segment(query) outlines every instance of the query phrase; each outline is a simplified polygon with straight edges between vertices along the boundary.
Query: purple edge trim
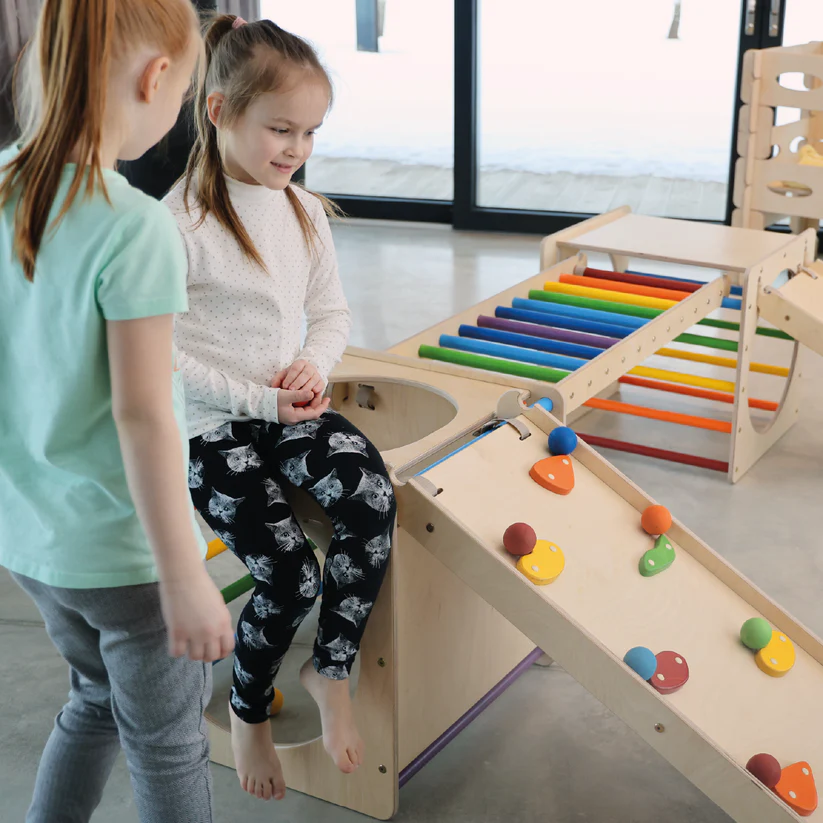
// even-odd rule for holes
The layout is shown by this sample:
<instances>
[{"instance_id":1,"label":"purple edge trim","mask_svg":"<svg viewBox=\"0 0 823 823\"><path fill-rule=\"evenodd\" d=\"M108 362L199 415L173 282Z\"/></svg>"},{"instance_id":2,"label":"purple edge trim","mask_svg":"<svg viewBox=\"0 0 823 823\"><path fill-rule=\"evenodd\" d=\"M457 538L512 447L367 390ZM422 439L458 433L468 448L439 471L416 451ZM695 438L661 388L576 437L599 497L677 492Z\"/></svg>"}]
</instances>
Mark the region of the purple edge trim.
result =
<instances>
[{"instance_id":1,"label":"purple edge trim","mask_svg":"<svg viewBox=\"0 0 823 823\"><path fill-rule=\"evenodd\" d=\"M450 727L428 747L402 770L399 775L399 786L402 787L455 738L528 669L543 655L542 649L536 648Z\"/></svg>"}]
</instances>

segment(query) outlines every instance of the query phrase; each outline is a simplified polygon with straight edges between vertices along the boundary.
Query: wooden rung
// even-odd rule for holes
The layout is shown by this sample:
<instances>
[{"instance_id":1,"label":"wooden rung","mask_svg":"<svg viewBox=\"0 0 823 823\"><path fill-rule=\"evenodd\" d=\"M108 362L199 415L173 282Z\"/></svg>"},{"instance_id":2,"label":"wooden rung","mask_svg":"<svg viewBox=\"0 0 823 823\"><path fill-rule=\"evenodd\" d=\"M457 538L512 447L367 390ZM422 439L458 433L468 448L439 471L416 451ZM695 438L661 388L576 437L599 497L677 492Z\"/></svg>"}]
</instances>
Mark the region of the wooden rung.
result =
<instances>
[{"instance_id":1,"label":"wooden rung","mask_svg":"<svg viewBox=\"0 0 823 823\"><path fill-rule=\"evenodd\" d=\"M679 359L733 369L737 368L737 360L723 357L664 347L657 351L656 355L670 358ZM789 377L789 368L759 363L750 363L750 371L760 373L784 377Z\"/></svg>"},{"instance_id":2,"label":"wooden rung","mask_svg":"<svg viewBox=\"0 0 823 823\"><path fill-rule=\"evenodd\" d=\"M628 294L639 295L667 300L680 301L689 296L690 292L642 284L595 277L563 274L559 279L561 283L594 288Z\"/></svg>"},{"instance_id":3,"label":"wooden rung","mask_svg":"<svg viewBox=\"0 0 823 823\"><path fill-rule=\"evenodd\" d=\"M677 301L632 294L625 294L612 290L592 288L569 284L550 281L544 283L544 291L589 298L615 303L619 303L647 308L665 310L676 304Z\"/></svg>"},{"instance_id":4,"label":"wooden rung","mask_svg":"<svg viewBox=\"0 0 823 823\"><path fill-rule=\"evenodd\" d=\"M714 391L690 386L681 385L655 380L651 380L629 375L625 375L618 379L620 383L661 391L723 402L729 404L734 404L734 393ZM775 402L752 398L748 398L749 407L774 412L778 410L779 404Z\"/></svg>"},{"instance_id":5,"label":"wooden rung","mask_svg":"<svg viewBox=\"0 0 823 823\"><path fill-rule=\"evenodd\" d=\"M651 447L583 433L577 432L578 437L594 448L602 448L656 458L672 462L684 464L726 473L729 469L728 462Z\"/></svg>"},{"instance_id":6,"label":"wooden rung","mask_svg":"<svg viewBox=\"0 0 823 823\"><path fill-rule=\"evenodd\" d=\"M221 554L227 550L227 547L223 541L218 538L216 538L208 542L206 560L209 560Z\"/></svg>"},{"instance_id":7,"label":"wooden rung","mask_svg":"<svg viewBox=\"0 0 823 823\"><path fill-rule=\"evenodd\" d=\"M731 423L727 421L715 420L709 418L650 408L628 403L600 398L592 398L583 404L590 408L662 421L680 425L726 433L731 433Z\"/></svg>"}]
</instances>

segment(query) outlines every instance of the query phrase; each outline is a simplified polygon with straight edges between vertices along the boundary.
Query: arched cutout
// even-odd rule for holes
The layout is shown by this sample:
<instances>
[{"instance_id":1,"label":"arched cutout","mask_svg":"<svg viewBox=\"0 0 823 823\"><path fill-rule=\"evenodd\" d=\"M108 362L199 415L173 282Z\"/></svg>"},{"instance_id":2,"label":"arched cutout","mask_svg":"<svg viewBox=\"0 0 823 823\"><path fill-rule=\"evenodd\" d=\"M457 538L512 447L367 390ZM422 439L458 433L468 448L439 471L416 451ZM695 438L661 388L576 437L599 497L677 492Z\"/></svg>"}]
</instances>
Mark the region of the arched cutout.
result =
<instances>
[{"instance_id":1,"label":"arched cutout","mask_svg":"<svg viewBox=\"0 0 823 823\"><path fill-rule=\"evenodd\" d=\"M787 181L775 180L766 184L769 191L775 194L789 198L803 198L811 196L814 191L807 185L793 181Z\"/></svg>"},{"instance_id":2,"label":"arched cutout","mask_svg":"<svg viewBox=\"0 0 823 823\"><path fill-rule=\"evenodd\" d=\"M803 72L795 71L793 72L784 72L777 76L777 83L782 87L786 89L804 91L808 89L805 84L805 75Z\"/></svg>"}]
</instances>

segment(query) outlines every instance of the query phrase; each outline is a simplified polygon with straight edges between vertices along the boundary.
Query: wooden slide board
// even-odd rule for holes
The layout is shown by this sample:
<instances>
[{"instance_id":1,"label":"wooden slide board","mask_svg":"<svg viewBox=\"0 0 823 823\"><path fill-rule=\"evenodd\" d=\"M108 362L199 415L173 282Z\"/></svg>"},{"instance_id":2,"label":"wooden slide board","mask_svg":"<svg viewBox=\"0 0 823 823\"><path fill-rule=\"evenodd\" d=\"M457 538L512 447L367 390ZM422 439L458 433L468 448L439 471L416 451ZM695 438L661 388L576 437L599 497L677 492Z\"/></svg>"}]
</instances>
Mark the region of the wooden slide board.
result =
<instances>
[{"instance_id":1,"label":"wooden slide board","mask_svg":"<svg viewBox=\"0 0 823 823\"><path fill-rule=\"evenodd\" d=\"M640 511L653 501L590 448L580 442L573 456L576 484L569 496L557 496L537 485L527 476L531 465L547 455L546 435L558 422L540 408L529 409L519 419L532 434L522 441L516 429L504 425L426 472L425 477L443 491L432 497L429 486L415 478L397 489L407 528L413 537L612 710L735 820L751 823L778 823L797 819L794 813L743 768L750 756L766 750L785 766L803 759L823 774L823 739L817 721L823 691L823 647L818 640L677 521L669 532L677 554L673 566L650 579L639 575L638 561L653 541L640 527ZM551 585L539 587L527 581L501 546L505 527L518 520L531 524L540 538L559 544L566 557L565 571ZM753 654L739 643L739 629L747 618L762 615L793 640L798 655L795 666L784 678L771 678L758 669ZM679 692L664 697L622 664L624 652L636 645L681 653L688 662L692 678ZM819 810L807 820L823 820Z\"/></svg>"},{"instance_id":2,"label":"wooden slide board","mask_svg":"<svg viewBox=\"0 0 823 823\"><path fill-rule=\"evenodd\" d=\"M818 262L810 264L779 288L773 289L767 287L760 295L758 301L761 317L790 334L797 340L819 354L823 355L823 264Z\"/></svg>"}]
</instances>

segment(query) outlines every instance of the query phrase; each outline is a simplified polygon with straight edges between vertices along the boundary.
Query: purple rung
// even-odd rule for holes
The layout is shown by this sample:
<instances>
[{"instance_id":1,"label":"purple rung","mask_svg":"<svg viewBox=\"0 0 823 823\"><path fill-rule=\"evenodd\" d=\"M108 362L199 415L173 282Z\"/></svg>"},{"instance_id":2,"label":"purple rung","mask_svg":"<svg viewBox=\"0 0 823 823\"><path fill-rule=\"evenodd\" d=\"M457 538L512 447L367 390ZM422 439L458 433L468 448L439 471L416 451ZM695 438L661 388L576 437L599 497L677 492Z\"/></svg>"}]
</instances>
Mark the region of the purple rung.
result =
<instances>
[{"instance_id":1,"label":"purple rung","mask_svg":"<svg viewBox=\"0 0 823 823\"><path fill-rule=\"evenodd\" d=\"M605 349L619 342L617 338L578 332L530 323L516 321L481 315L477 319L477 326L529 335L563 342L574 343Z\"/></svg>"},{"instance_id":2,"label":"purple rung","mask_svg":"<svg viewBox=\"0 0 823 823\"><path fill-rule=\"evenodd\" d=\"M543 653L541 649L536 648L450 727L427 748L401 771L399 777L399 786L402 787L469 725L498 697L541 657Z\"/></svg>"}]
</instances>

